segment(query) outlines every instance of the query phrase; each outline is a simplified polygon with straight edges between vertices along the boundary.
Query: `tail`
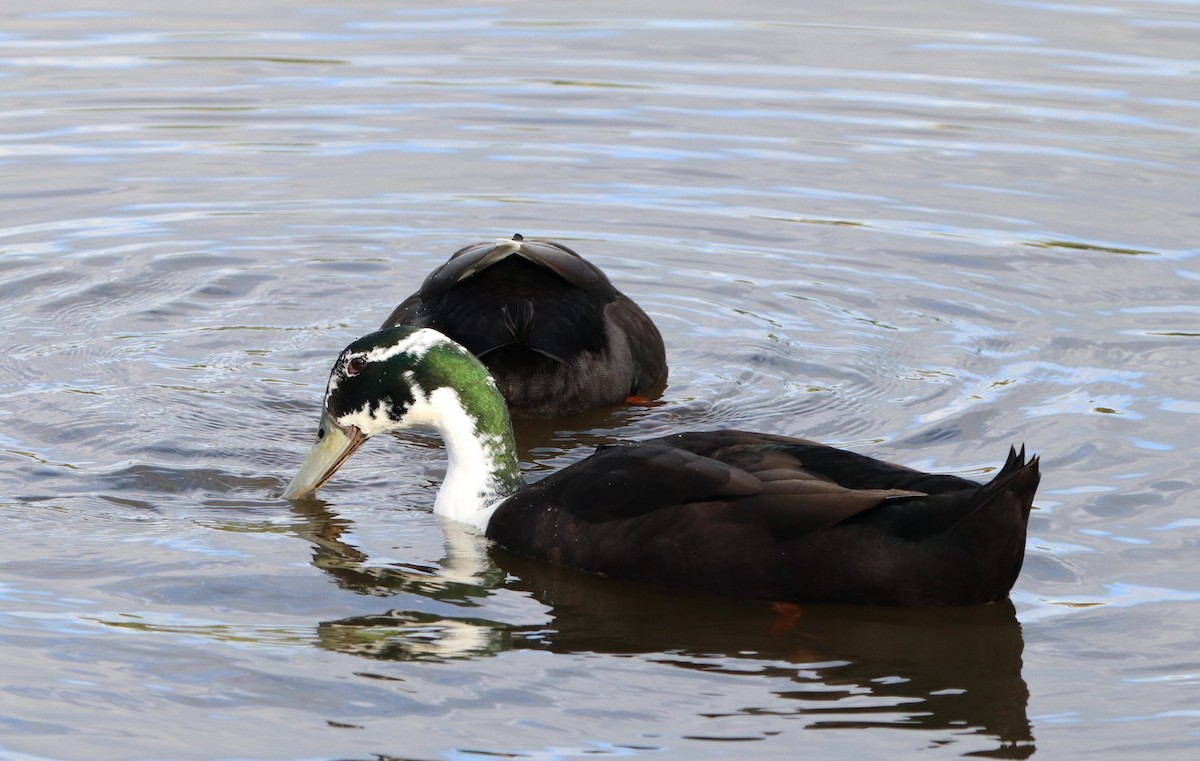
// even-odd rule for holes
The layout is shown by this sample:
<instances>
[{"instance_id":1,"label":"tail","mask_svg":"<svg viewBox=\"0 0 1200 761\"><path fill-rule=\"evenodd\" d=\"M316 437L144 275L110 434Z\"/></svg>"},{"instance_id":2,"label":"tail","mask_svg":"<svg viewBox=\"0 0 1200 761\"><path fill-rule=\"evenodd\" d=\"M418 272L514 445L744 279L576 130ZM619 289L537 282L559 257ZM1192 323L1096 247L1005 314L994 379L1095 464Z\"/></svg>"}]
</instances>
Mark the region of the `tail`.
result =
<instances>
[{"instance_id":1,"label":"tail","mask_svg":"<svg viewBox=\"0 0 1200 761\"><path fill-rule=\"evenodd\" d=\"M999 495L1007 493L1020 505L1022 521L1027 524L1033 499L1040 482L1040 457L1033 454L1027 462L1024 444L1019 452L1011 446L1007 461L996 476L985 488L981 498L982 505L988 504Z\"/></svg>"},{"instance_id":2,"label":"tail","mask_svg":"<svg viewBox=\"0 0 1200 761\"><path fill-rule=\"evenodd\" d=\"M979 549L973 586L963 603L983 603L998 600L1007 595L1017 580L1023 563L1029 515L1040 478L1040 458L1034 454L1027 461L1024 446L1018 451L1011 447L1008 459L995 478L980 490L968 517L958 523L954 530L960 542Z\"/></svg>"},{"instance_id":3,"label":"tail","mask_svg":"<svg viewBox=\"0 0 1200 761\"><path fill-rule=\"evenodd\" d=\"M1027 526L1033 499L1040 481L1040 456L1034 455L1026 460L1025 446L1018 451L1011 446L1007 460L995 477L980 490L970 509L960 515L955 526L955 532L971 523L972 517L988 512L1000 501L1015 505L1019 511L1022 525Z\"/></svg>"}]
</instances>

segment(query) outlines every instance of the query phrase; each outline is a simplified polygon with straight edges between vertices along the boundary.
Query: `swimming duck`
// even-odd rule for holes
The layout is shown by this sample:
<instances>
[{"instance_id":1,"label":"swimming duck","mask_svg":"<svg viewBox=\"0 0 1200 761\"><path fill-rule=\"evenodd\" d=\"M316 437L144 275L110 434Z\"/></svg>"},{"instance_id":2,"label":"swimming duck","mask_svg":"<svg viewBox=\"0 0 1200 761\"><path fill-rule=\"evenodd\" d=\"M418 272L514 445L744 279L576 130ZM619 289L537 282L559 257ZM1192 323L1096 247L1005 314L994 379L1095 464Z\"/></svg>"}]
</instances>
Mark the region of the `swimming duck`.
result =
<instances>
[{"instance_id":1,"label":"swimming duck","mask_svg":"<svg viewBox=\"0 0 1200 761\"><path fill-rule=\"evenodd\" d=\"M787 601L839 601L911 606L982 604L1006 597L1022 566L1028 514L1039 479L1039 459L1011 449L1006 463L986 486L957 476L928 474L802 439L730 430L682 433L636 443L612 445L532 485L525 485L518 468L511 423L504 401L483 365L464 347L432 329L392 328L353 341L336 360L329 379L316 443L283 496L293 500L311 497L370 436L417 426L432 426L442 435L450 461L433 512L472 525L510 551L619 578L720 595Z\"/></svg>"},{"instance_id":2,"label":"swimming duck","mask_svg":"<svg viewBox=\"0 0 1200 761\"><path fill-rule=\"evenodd\" d=\"M454 339L480 358L492 374L514 417L539 419L569 415L600 406L618 404L630 398L647 400L661 393L667 378L664 343L658 329L642 309L613 286L601 270L562 244L515 235L510 239L474 244L459 250L393 311L381 327L431 327Z\"/></svg>"}]
</instances>

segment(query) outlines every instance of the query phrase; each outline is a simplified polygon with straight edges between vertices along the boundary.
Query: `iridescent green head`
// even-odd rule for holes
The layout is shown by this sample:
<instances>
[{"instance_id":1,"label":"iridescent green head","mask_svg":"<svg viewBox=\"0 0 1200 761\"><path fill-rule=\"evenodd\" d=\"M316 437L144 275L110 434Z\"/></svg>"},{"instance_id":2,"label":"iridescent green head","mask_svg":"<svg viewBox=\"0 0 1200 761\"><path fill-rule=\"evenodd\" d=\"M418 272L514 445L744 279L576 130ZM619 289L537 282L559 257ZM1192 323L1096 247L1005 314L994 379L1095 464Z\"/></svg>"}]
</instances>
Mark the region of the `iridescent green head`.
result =
<instances>
[{"instance_id":1,"label":"iridescent green head","mask_svg":"<svg viewBox=\"0 0 1200 761\"><path fill-rule=\"evenodd\" d=\"M446 433L446 418L466 418L472 429L469 434L483 441L498 440L511 444L512 434L507 409L485 367L468 350L437 331L426 328L397 327L378 331L354 341L341 352L330 373L316 442L302 468L283 495L288 499L310 497L371 435L429 424Z\"/></svg>"}]
</instances>

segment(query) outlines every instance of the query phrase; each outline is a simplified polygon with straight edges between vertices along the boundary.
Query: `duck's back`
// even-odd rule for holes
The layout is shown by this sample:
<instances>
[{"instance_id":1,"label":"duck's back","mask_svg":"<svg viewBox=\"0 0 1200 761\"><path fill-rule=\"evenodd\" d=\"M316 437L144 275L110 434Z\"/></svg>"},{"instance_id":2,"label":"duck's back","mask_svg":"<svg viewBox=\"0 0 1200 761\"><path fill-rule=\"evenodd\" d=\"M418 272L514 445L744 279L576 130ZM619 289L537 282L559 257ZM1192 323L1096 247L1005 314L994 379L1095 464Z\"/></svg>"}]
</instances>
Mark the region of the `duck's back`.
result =
<instances>
[{"instance_id":1,"label":"duck's back","mask_svg":"<svg viewBox=\"0 0 1200 761\"><path fill-rule=\"evenodd\" d=\"M486 364L515 417L551 417L579 412L592 407L623 402L628 396L650 396L660 391L666 376L665 352L661 336L646 313L616 289L599 269L562 245L542 241L517 239L462 248L444 265L430 275L419 290L399 305L384 323L384 328L402 325L435 328L463 345Z\"/></svg>"},{"instance_id":2,"label":"duck's back","mask_svg":"<svg viewBox=\"0 0 1200 761\"><path fill-rule=\"evenodd\" d=\"M722 595L782 600L863 602L896 605L958 605L1002 599L1012 587L1022 564L1028 513L1039 478L1037 460L1015 453L987 486L960 477L928 474L807 441L732 430L676 435L639 444L611 446L512 497L496 511L487 534L513 551L618 577Z\"/></svg>"}]
</instances>

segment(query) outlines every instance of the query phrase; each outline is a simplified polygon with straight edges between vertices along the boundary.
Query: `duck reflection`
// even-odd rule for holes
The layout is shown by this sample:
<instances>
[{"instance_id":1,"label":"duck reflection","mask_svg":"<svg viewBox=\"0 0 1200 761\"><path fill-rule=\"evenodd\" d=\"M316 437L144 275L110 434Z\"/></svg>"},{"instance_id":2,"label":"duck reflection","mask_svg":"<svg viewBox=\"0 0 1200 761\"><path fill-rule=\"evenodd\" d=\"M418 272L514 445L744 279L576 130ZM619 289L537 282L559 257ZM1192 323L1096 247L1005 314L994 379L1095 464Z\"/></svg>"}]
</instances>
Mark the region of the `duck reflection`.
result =
<instances>
[{"instance_id":1,"label":"duck reflection","mask_svg":"<svg viewBox=\"0 0 1200 761\"><path fill-rule=\"evenodd\" d=\"M762 674L791 685L774 693L794 702L810 728L908 727L994 737L996 748L972 755L999 758L1027 758L1035 749L1027 715L1028 689L1022 677L1023 636L1012 602L953 609L907 609L830 605L780 606L765 602L707 598L670 593L522 558L491 545L474 532L447 521L445 558L435 566L403 565L368 567L364 554L339 539L350 523L327 512L321 502L298 503L306 537L314 544L314 564L350 591L382 597L414 595L462 607L464 615L446 615L396 606L379 613L324 622L318 626L319 642L324 648L374 659L406 661L438 661L487 657L510 650L532 649L563 653L650 654L682 668L733 674ZM517 624L467 614L467 607L483 611L489 598L506 590L526 594L546 607L545 621Z\"/></svg>"}]
</instances>

